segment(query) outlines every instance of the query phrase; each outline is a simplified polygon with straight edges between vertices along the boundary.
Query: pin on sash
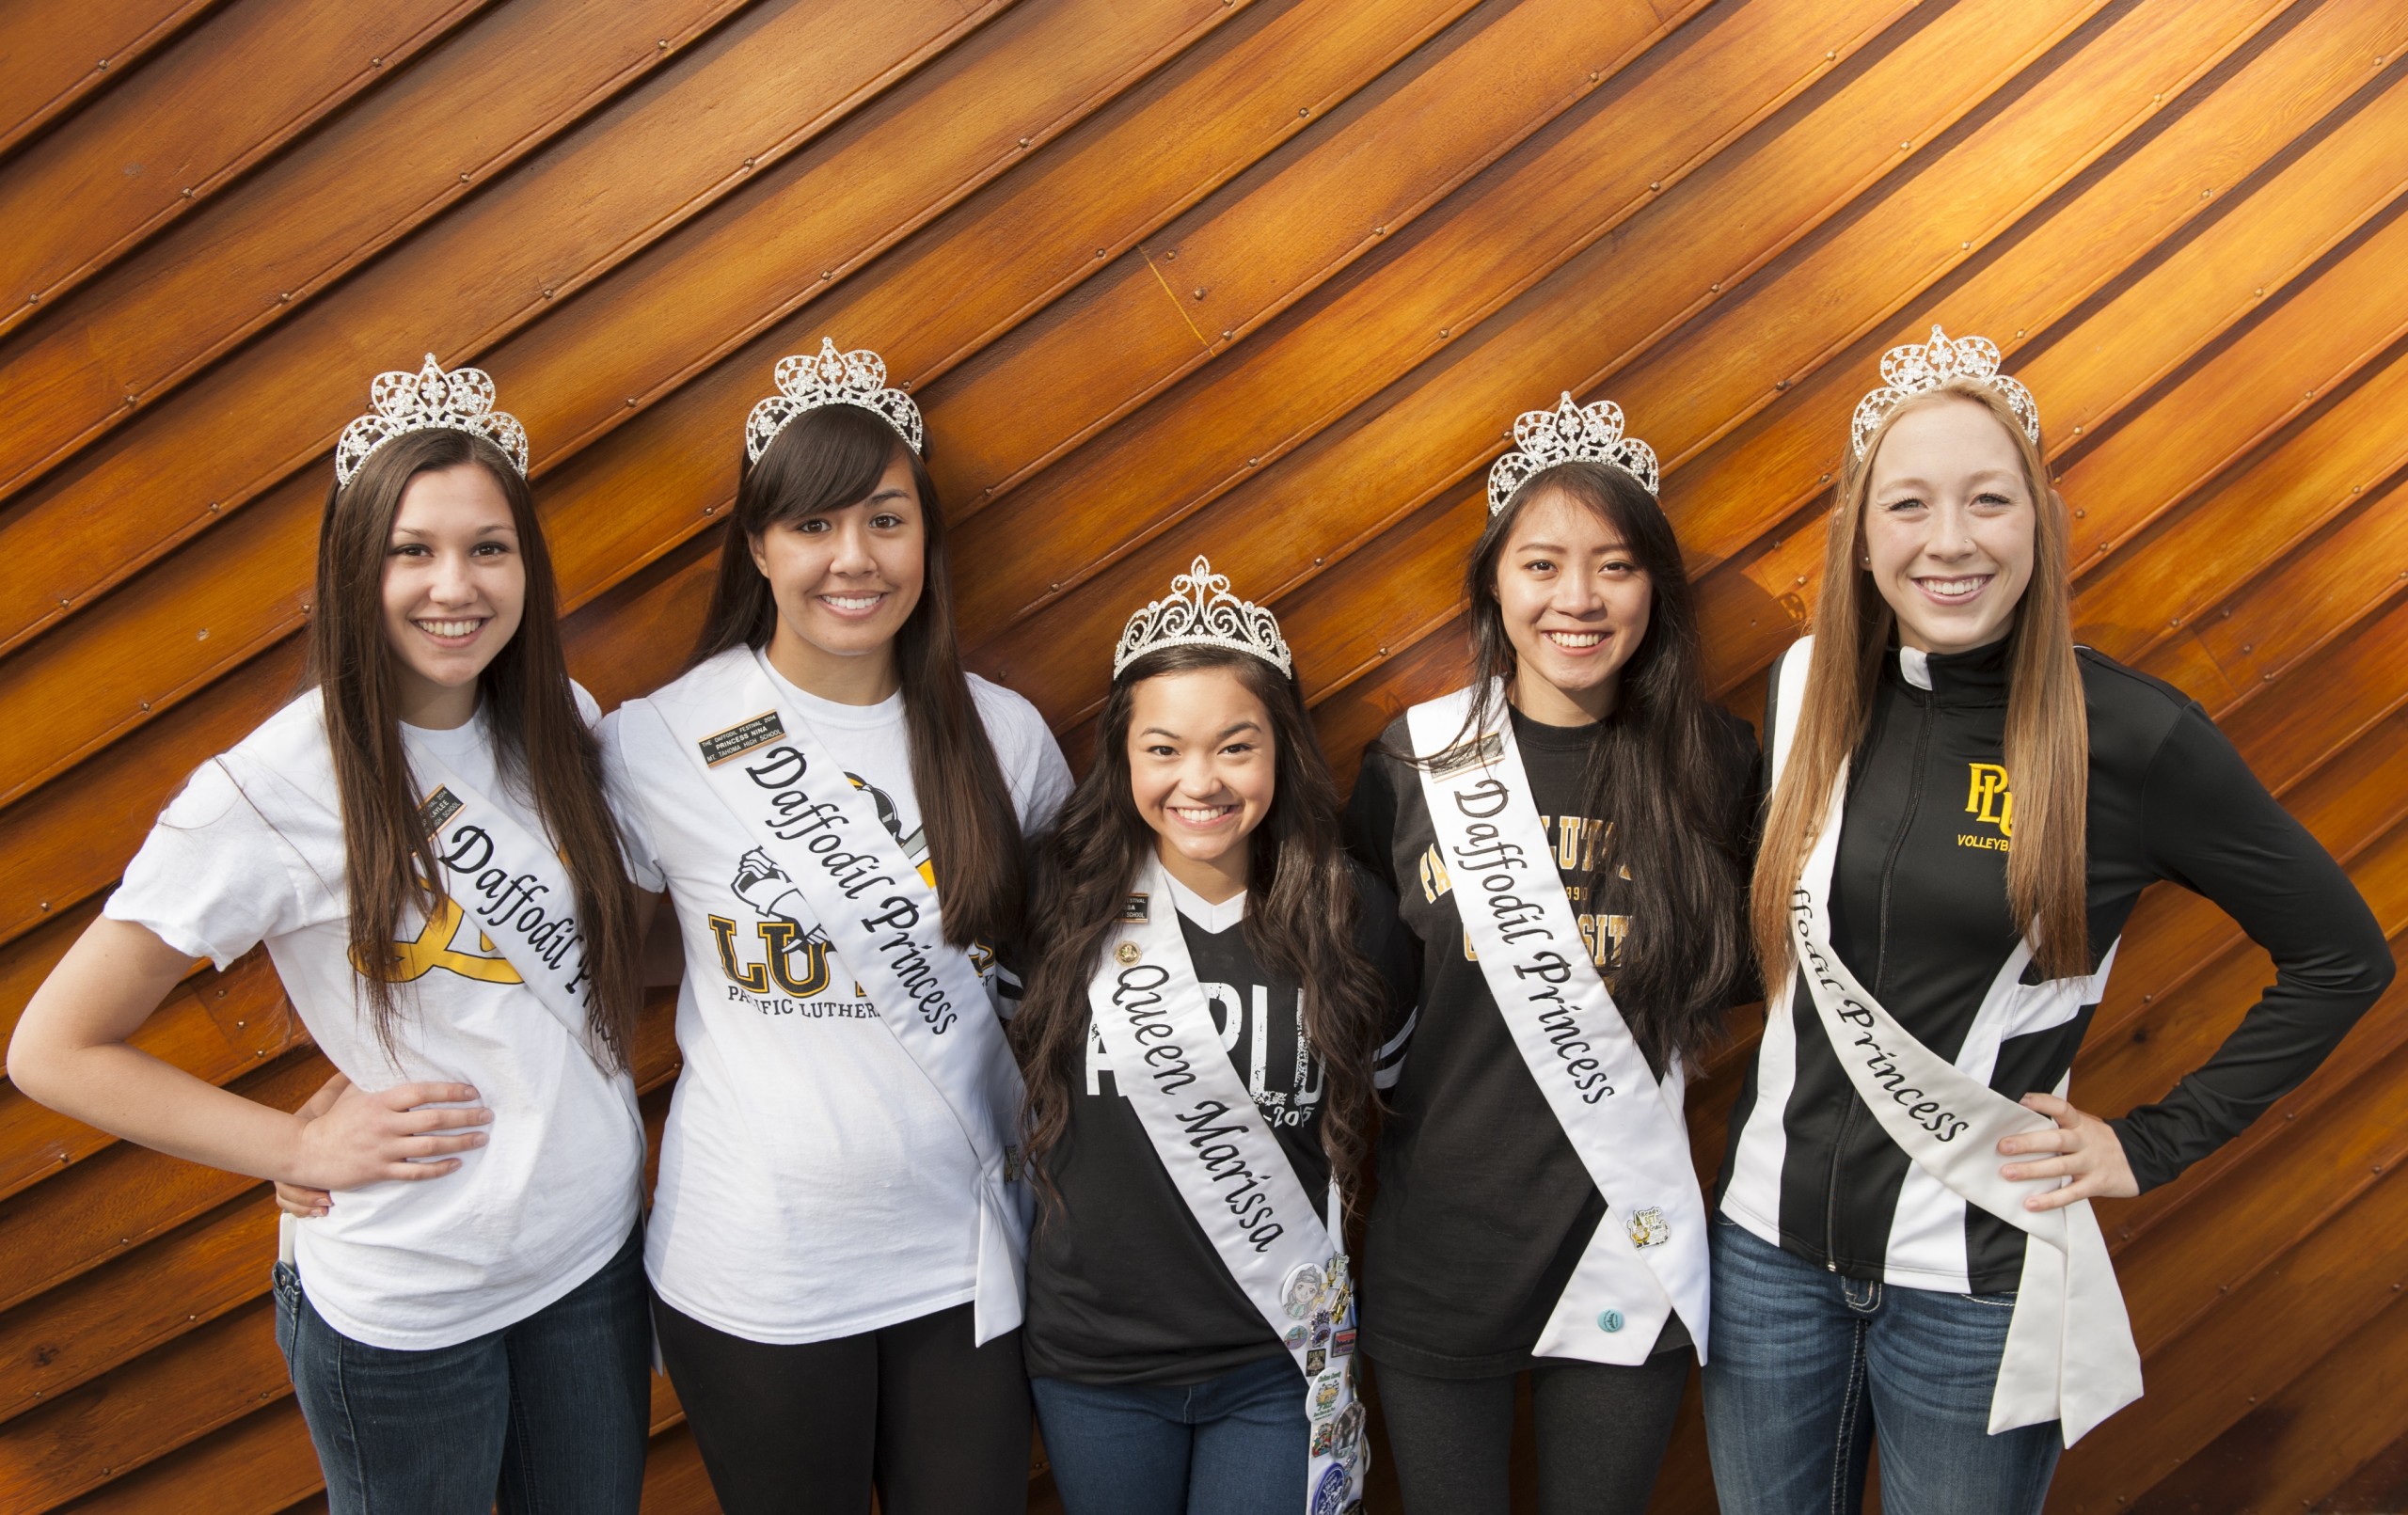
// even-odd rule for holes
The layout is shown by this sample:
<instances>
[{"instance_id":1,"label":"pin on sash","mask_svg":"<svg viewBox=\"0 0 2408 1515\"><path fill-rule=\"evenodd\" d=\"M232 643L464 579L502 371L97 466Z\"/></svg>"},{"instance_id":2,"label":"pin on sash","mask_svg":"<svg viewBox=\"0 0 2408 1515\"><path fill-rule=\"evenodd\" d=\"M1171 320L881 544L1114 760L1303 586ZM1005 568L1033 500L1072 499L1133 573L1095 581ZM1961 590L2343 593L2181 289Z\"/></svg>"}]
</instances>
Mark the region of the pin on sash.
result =
<instances>
[{"instance_id":1,"label":"pin on sash","mask_svg":"<svg viewBox=\"0 0 2408 1515\"><path fill-rule=\"evenodd\" d=\"M714 766L786 734L779 715L773 710L699 739L697 745L707 766Z\"/></svg>"}]
</instances>

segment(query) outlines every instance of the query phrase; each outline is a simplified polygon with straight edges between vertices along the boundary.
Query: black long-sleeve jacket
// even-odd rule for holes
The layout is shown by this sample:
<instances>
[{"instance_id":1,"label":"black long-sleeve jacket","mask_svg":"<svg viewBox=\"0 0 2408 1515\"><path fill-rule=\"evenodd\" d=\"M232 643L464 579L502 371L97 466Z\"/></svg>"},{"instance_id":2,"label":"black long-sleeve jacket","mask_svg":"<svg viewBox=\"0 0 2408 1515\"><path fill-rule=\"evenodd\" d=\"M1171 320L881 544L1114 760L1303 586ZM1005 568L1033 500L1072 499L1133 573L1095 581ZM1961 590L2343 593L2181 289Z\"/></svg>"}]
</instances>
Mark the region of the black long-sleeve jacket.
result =
<instances>
[{"instance_id":1,"label":"black long-sleeve jacket","mask_svg":"<svg viewBox=\"0 0 2408 1515\"><path fill-rule=\"evenodd\" d=\"M2168 878L2221 906L2273 958L2277 978L2212 1056L2163 1098L2113 1122L2143 1190L2167 1181L2240 1131L2308 1076L2391 981L2393 963L2384 934L2340 866L2267 791L2199 706L2173 687L2084 648L2079 655L2089 725L2087 911L2095 971L2088 978L2043 983L2025 968L2004 887L2013 801L2003 761L2007 642L1952 655L1894 655L1885 666L1866 738L1852 764L1830 903L1834 948L1861 983L1927 1048L2009 1097L2061 1087L2102 994L2117 940L2143 889ZM1992 1292L2017 1286L2024 1234L1956 1197L1891 1142L1850 1085L1800 985L1767 1032L1736 1106L1719 1190L1722 1212L1766 1239L1842 1274L1909 1286Z\"/></svg>"}]
</instances>

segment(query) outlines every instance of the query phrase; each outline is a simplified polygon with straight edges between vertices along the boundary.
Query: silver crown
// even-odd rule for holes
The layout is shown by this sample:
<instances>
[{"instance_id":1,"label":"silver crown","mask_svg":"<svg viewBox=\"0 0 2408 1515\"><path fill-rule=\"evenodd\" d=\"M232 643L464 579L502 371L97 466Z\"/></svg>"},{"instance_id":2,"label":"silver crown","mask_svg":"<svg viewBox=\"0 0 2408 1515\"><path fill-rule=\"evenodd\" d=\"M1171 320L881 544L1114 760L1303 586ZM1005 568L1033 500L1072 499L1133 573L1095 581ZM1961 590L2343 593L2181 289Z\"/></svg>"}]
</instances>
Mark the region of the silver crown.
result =
<instances>
[{"instance_id":1,"label":"silver crown","mask_svg":"<svg viewBox=\"0 0 2408 1515\"><path fill-rule=\"evenodd\" d=\"M1553 466L1571 461L1594 461L1619 468L1639 481L1652 497L1658 490L1658 465L1652 449L1641 440L1624 435L1623 411L1609 400L1580 407L1567 390L1555 409L1526 412L1517 418L1513 431L1518 449L1500 457L1490 470L1487 491L1489 513L1501 513L1516 488L1532 476Z\"/></svg>"},{"instance_id":2,"label":"silver crown","mask_svg":"<svg viewBox=\"0 0 2408 1515\"><path fill-rule=\"evenodd\" d=\"M1853 455L1861 460L1873 434L1893 407L1910 396L1937 388L1952 381L1968 380L1987 385L2004 400L2030 439L2036 443L2041 435L2036 403L2027 387L1999 371L2001 352L1995 343L1982 337L1949 339L1940 325L1934 324L1927 344L1909 344L1892 349L1884 356L1879 367L1886 386L1866 395L1856 409L1852 424Z\"/></svg>"},{"instance_id":3,"label":"silver crown","mask_svg":"<svg viewBox=\"0 0 2408 1515\"><path fill-rule=\"evenodd\" d=\"M528 469L528 447L525 430L514 416L492 409L497 391L491 377L480 369L465 367L445 372L431 353L417 374L398 370L378 374L372 383L372 413L353 420L340 435L335 455L338 486L347 485L370 455L381 445L409 433L431 429L452 429L489 438L502 449L523 478Z\"/></svg>"},{"instance_id":4,"label":"silver crown","mask_svg":"<svg viewBox=\"0 0 2408 1515\"><path fill-rule=\"evenodd\" d=\"M1229 578L1212 572L1207 559L1198 555L1187 574L1173 577L1171 597L1153 601L1130 618L1116 651L1112 671L1116 679L1131 662L1159 648L1182 645L1209 645L1244 652L1273 664L1284 674L1291 673L1291 655L1271 610L1229 594Z\"/></svg>"},{"instance_id":5,"label":"silver crown","mask_svg":"<svg viewBox=\"0 0 2408 1515\"><path fill-rule=\"evenodd\" d=\"M809 410L842 403L864 409L884 418L901 434L915 454L924 455L924 424L917 404L902 390L886 387L886 369L880 355L866 349L839 354L830 338L825 337L817 355L792 355L780 360L773 374L780 393L762 400L751 412L746 424L747 463L756 463L786 424Z\"/></svg>"}]
</instances>

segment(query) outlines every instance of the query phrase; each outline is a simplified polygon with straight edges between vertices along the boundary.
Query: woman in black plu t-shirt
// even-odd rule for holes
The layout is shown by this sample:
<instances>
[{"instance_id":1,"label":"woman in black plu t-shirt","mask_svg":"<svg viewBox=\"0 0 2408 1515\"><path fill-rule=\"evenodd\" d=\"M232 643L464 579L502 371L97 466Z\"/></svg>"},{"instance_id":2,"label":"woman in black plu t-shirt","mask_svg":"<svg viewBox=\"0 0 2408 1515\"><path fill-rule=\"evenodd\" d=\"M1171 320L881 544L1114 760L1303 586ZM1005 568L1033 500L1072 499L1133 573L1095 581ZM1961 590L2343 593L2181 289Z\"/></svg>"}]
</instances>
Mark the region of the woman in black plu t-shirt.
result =
<instances>
[{"instance_id":1,"label":"woman in black plu t-shirt","mask_svg":"<svg viewBox=\"0 0 2408 1515\"><path fill-rule=\"evenodd\" d=\"M1272 617L1238 600L1200 559L1175 594L1133 617L1100 724L1096 758L1042 850L1032 918L1027 990L1011 1032L1029 1084L1026 1152L1043 1199L1029 1257L1025 1352L1048 1453L1070 1512L1238 1512L1353 1508L1363 1460L1362 1410L1351 1403L1354 1348L1341 1239L1286 1276L1249 1291L1231 1270L1254 1260L1246 1239L1209 1234L1224 1208L1255 1223L1249 1182L1221 1146L1232 1116L1165 1156L1146 1113L1202 1094L1147 1019L1163 989L1155 960L1185 954L1192 1046L1230 1066L1214 1070L1264 1160L1292 1171L1288 1231L1320 1238L1325 1194L1349 1189L1370 1147L1377 1059L1393 1053L1411 1005L1411 961L1388 892L1344 854L1335 790ZM1091 1002L1091 982L1148 989L1133 1021ZM1136 940L1137 923L1177 931ZM1157 1082L1180 1092L1149 1108Z\"/></svg>"},{"instance_id":2,"label":"woman in black plu t-shirt","mask_svg":"<svg viewBox=\"0 0 2408 1515\"><path fill-rule=\"evenodd\" d=\"M1422 946L1418 1019L1381 1141L1377 1191L1366 1239L1361 1318L1408 1511L1470 1515L1507 1509L1507 1463L1516 1374L1533 1373L1542 1511L1643 1510L1693 1354L1696 1332L1672 1313L1648 1345L1623 1338L1626 1294L1580 1302L1570 1286L1592 1242L1606 1250L1608 1201L1537 1079L1477 959L1424 790L1433 744L1416 746L1407 718L1368 752L1347 817L1350 844L1398 890L1402 918ZM1575 408L1567 395L1562 410L1523 418L1523 450L1506 455L1491 477L1491 519L1467 563L1473 671L1468 717L1453 742L1509 724L1519 770L1583 942L1649 1067L1657 1077L1713 1040L1727 1006L1752 994L1741 923L1745 853L1754 813L1754 744L1746 725L1703 700L1694 609L1674 532L1654 498L1655 460L1608 403ZM1642 1247L1664 1234L1644 1207L1618 1217ZM1694 1261L1703 1238L1679 1238Z\"/></svg>"}]
</instances>

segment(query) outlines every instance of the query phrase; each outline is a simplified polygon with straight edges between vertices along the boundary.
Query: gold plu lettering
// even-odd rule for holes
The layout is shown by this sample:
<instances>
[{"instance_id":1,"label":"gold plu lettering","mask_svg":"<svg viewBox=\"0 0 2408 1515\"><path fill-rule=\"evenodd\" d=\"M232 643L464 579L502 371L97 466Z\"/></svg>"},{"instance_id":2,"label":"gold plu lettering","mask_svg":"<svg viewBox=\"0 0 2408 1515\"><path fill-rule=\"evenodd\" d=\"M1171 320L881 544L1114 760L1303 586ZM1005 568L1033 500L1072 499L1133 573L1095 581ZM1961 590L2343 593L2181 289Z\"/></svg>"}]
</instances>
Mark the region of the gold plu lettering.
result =
<instances>
[{"instance_id":1,"label":"gold plu lettering","mask_svg":"<svg viewBox=\"0 0 2408 1515\"><path fill-rule=\"evenodd\" d=\"M1569 871L1577 866L1582 828L1576 817L1542 817L1543 825L1548 827L1554 843L1555 856L1560 870Z\"/></svg>"},{"instance_id":2,"label":"gold plu lettering","mask_svg":"<svg viewBox=\"0 0 2408 1515\"><path fill-rule=\"evenodd\" d=\"M2013 798L2007 771L2003 765L1970 763L1969 793L1966 810L1979 823L1996 825L2002 837L2011 839Z\"/></svg>"},{"instance_id":3,"label":"gold plu lettering","mask_svg":"<svg viewBox=\"0 0 2408 1515\"><path fill-rule=\"evenodd\" d=\"M515 969L505 957L478 955L457 950L452 943L466 919L465 908L447 895L440 898L413 941L390 943L388 958L380 974L389 982L414 982L438 968L479 982L508 984L524 982ZM365 975L374 971L356 943L351 954L355 968ZM480 930L479 940L485 953L495 951L489 939Z\"/></svg>"},{"instance_id":4,"label":"gold plu lettering","mask_svg":"<svg viewBox=\"0 0 2408 1515\"><path fill-rule=\"evenodd\" d=\"M1450 881L1437 847L1434 844L1426 849L1420 860L1418 873L1426 902L1433 904L1450 890Z\"/></svg>"}]
</instances>

